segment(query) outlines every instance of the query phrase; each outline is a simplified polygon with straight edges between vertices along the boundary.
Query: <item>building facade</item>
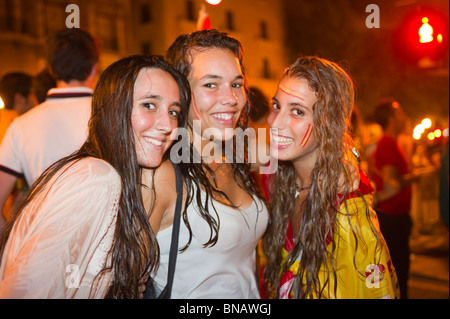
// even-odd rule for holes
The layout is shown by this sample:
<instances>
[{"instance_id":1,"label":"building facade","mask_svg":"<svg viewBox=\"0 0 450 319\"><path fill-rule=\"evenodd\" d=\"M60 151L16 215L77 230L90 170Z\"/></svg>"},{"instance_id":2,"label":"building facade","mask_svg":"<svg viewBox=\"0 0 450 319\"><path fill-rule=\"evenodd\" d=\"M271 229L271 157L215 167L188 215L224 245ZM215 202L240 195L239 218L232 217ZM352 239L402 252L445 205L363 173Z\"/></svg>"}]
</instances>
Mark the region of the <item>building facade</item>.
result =
<instances>
[{"instance_id":1,"label":"building facade","mask_svg":"<svg viewBox=\"0 0 450 319\"><path fill-rule=\"evenodd\" d=\"M23 71L33 75L37 73L45 67L46 39L53 33L66 27L66 19L75 12L67 8L71 4L77 4L79 12L80 27L89 31L99 40L101 53L99 72L119 58L132 54L140 53L164 55L166 50L178 35L195 31L200 11L203 6L211 21L211 27L227 32L241 41L245 51L244 62L250 86L257 86L269 97L274 93L277 82L287 64L285 51L283 47L284 34L283 25L283 2L278 0L223 0L218 6L211 6L203 0L87 0L0 0L0 76L12 71Z\"/></svg>"}]
</instances>

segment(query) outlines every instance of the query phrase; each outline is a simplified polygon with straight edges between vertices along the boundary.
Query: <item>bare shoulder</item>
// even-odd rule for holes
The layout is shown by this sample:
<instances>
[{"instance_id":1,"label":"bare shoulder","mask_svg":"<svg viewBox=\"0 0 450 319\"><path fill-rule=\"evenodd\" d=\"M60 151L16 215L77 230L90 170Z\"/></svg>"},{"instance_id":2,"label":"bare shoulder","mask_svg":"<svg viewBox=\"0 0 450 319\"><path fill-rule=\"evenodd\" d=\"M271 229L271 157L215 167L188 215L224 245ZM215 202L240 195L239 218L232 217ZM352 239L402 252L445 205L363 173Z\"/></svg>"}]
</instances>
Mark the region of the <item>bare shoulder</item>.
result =
<instances>
[{"instance_id":1,"label":"bare shoulder","mask_svg":"<svg viewBox=\"0 0 450 319\"><path fill-rule=\"evenodd\" d=\"M150 217L150 221L155 232L163 229L171 225L173 218L173 208L177 198L176 185L176 177L174 169L171 162L167 160L164 162L154 171L153 180L155 195L152 212Z\"/></svg>"}]
</instances>

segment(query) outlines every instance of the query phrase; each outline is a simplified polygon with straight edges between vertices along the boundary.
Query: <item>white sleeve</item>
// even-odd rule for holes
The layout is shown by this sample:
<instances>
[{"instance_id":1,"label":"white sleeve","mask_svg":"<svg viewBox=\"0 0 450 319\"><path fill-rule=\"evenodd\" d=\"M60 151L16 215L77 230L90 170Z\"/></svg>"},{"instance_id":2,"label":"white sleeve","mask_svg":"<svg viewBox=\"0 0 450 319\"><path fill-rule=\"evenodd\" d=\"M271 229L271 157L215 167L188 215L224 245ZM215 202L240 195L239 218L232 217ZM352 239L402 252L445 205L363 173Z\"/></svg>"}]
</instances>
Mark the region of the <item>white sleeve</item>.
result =
<instances>
[{"instance_id":1,"label":"white sleeve","mask_svg":"<svg viewBox=\"0 0 450 319\"><path fill-rule=\"evenodd\" d=\"M80 161L67 169L63 168L60 176L55 176L43 191L26 208L16 222L7 242L0 267L0 298L102 298L109 287L109 273L104 276L94 285L94 279L103 267L112 244L121 190L120 177L110 165L97 159L88 158Z\"/></svg>"},{"instance_id":2,"label":"white sleeve","mask_svg":"<svg viewBox=\"0 0 450 319\"><path fill-rule=\"evenodd\" d=\"M20 155L20 149L23 144L21 130L19 125L17 119L15 119L8 128L1 142L0 147L0 165L19 174L23 173L22 162L22 158Z\"/></svg>"}]
</instances>

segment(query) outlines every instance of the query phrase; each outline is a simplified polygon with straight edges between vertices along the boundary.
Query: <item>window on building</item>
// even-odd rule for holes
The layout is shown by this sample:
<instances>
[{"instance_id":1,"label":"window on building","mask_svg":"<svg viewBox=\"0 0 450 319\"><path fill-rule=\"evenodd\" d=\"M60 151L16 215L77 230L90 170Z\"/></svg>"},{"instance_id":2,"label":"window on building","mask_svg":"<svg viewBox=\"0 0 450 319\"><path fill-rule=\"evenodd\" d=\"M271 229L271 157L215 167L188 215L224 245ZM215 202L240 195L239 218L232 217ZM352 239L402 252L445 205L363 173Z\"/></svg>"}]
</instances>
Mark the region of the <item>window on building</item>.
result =
<instances>
[{"instance_id":1,"label":"window on building","mask_svg":"<svg viewBox=\"0 0 450 319\"><path fill-rule=\"evenodd\" d=\"M45 14L44 18L46 30L46 34L50 35L55 33L65 28L66 28L65 22L67 15L65 11L66 5L65 3L53 2L48 2L45 8Z\"/></svg>"},{"instance_id":2,"label":"window on building","mask_svg":"<svg viewBox=\"0 0 450 319\"><path fill-rule=\"evenodd\" d=\"M264 21L260 21L260 38L264 39L268 39L267 27L267 23Z\"/></svg>"},{"instance_id":3,"label":"window on building","mask_svg":"<svg viewBox=\"0 0 450 319\"><path fill-rule=\"evenodd\" d=\"M100 41L105 49L115 51L117 51L119 46L118 42L117 33L117 29L116 20L115 16L111 15L104 14L99 16L98 20L99 30L99 35Z\"/></svg>"},{"instance_id":4,"label":"window on building","mask_svg":"<svg viewBox=\"0 0 450 319\"><path fill-rule=\"evenodd\" d=\"M190 0L187 0L186 3L186 9L187 19L190 21L196 21L196 15L195 10L194 1Z\"/></svg>"},{"instance_id":5,"label":"window on building","mask_svg":"<svg viewBox=\"0 0 450 319\"><path fill-rule=\"evenodd\" d=\"M14 29L14 4L12 0L3 0L1 1L0 2L0 30L11 31L15 30Z\"/></svg>"},{"instance_id":6,"label":"window on building","mask_svg":"<svg viewBox=\"0 0 450 319\"><path fill-rule=\"evenodd\" d=\"M147 23L151 22L152 19L151 8L150 4L142 4L141 7L141 23Z\"/></svg>"},{"instance_id":7,"label":"window on building","mask_svg":"<svg viewBox=\"0 0 450 319\"><path fill-rule=\"evenodd\" d=\"M234 20L234 16L232 12L231 11L227 11L226 14L226 28L229 30L235 30Z\"/></svg>"}]
</instances>

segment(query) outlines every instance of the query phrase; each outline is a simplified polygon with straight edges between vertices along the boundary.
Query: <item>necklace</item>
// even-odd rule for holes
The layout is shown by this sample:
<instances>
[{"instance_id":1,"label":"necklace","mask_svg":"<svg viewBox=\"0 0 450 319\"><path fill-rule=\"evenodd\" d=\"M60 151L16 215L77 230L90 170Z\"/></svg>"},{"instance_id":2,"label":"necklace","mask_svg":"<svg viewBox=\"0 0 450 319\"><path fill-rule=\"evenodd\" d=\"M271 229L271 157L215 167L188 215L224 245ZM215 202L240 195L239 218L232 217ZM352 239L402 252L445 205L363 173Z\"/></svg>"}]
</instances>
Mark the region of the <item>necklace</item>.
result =
<instances>
[{"instance_id":1,"label":"necklace","mask_svg":"<svg viewBox=\"0 0 450 319\"><path fill-rule=\"evenodd\" d=\"M301 191L305 190L310 189L310 186L306 187L304 187L300 188L297 183L296 185L296 189L295 198L297 198Z\"/></svg>"}]
</instances>

